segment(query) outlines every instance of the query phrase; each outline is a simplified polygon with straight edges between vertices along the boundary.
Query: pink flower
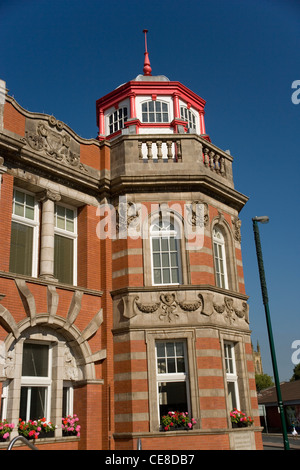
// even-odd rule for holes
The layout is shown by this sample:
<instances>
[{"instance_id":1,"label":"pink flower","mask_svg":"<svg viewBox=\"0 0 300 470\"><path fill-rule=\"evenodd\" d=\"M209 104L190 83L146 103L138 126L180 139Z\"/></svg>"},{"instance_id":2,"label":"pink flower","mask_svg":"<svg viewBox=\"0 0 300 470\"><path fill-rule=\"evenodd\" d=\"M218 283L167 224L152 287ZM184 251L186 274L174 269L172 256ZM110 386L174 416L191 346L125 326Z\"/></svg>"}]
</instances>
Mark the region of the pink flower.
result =
<instances>
[{"instance_id":1,"label":"pink flower","mask_svg":"<svg viewBox=\"0 0 300 470\"><path fill-rule=\"evenodd\" d=\"M191 423L187 423L188 427L191 428L192 428L192 424Z\"/></svg>"},{"instance_id":2,"label":"pink flower","mask_svg":"<svg viewBox=\"0 0 300 470\"><path fill-rule=\"evenodd\" d=\"M9 437L11 435L9 434L11 433L7 432L3 435L3 439L5 439Z\"/></svg>"}]
</instances>

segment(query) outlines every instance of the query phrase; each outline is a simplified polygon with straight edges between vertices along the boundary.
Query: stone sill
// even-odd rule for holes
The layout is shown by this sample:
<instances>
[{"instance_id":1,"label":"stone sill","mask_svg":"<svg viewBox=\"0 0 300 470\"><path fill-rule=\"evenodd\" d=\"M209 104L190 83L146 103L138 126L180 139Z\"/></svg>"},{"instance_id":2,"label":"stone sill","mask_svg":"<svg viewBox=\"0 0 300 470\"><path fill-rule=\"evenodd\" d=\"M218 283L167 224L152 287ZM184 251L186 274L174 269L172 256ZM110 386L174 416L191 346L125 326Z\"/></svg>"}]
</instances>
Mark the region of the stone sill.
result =
<instances>
[{"instance_id":1,"label":"stone sill","mask_svg":"<svg viewBox=\"0 0 300 470\"><path fill-rule=\"evenodd\" d=\"M72 442L76 441L80 441L80 437L74 436L65 436L63 437L57 437L43 438L33 439L29 441L33 443L33 444L37 446L40 444L51 444ZM7 442L1 442L0 445L0 450L6 449L9 445L10 444L10 440L5 441ZM13 448L18 447L28 447L22 442L16 442L16 443Z\"/></svg>"},{"instance_id":2,"label":"stone sill","mask_svg":"<svg viewBox=\"0 0 300 470\"><path fill-rule=\"evenodd\" d=\"M213 429L215 428L207 429L194 429L190 430L164 431L141 432L123 433L114 433L113 435L114 439L154 438L160 437L164 438L168 436L188 436L186 435L196 436L216 434L222 435L223 434L227 434L233 432L261 432L263 429L263 427L249 426L251 427L239 428L231 428Z\"/></svg>"}]
</instances>

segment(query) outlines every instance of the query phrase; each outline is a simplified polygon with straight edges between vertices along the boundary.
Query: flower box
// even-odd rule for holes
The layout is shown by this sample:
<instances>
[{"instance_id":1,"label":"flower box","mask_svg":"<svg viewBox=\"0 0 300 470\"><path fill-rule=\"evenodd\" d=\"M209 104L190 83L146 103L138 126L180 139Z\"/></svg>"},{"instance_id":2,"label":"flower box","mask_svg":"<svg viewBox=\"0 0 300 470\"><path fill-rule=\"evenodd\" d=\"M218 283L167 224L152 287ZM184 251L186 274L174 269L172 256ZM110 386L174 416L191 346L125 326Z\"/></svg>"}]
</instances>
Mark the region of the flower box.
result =
<instances>
[{"instance_id":1,"label":"flower box","mask_svg":"<svg viewBox=\"0 0 300 470\"><path fill-rule=\"evenodd\" d=\"M164 432L171 431L189 430L193 429L193 425L196 424L196 420L194 418L190 418L187 412L169 411L166 415L162 416L161 421L161 426L160 430Z\"/></svg>"},{"instance_id":2,"label":"flower box","mask_svg":"<svg viewBox=\"0 0 300 470\"><path fill-rule=\"evenodd\" d=\"M232 428L241 428L251 426L253 423L253 418L249 416L248 417L245 413L234 408L230 413L231 422L232 424Z\"/></svg>"}]
</instances>

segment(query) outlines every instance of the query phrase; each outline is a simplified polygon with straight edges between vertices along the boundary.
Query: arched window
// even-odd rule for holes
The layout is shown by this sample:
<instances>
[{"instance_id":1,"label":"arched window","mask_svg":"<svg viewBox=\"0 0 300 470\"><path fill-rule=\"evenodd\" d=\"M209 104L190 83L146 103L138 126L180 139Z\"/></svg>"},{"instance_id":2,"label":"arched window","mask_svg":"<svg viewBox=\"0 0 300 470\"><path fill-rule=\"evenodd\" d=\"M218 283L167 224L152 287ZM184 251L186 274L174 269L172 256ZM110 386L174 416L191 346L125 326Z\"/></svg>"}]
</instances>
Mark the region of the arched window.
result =
<instances>
[{"instance_id":1,"label":"arched window","mask_svg":"<svg viewBox=\"0 0 300 470\"><path fill-rule=\"evenodd\" d=\"M151 225L150 231L152 263L152 281L154 285L165 284L180 284L182 281L180 244L179 235L179 230L177 230L175 225L169 220L159 219Z\"/></svg>"},{"instance_id":2,"label":"arched window","mask_svg":"<svg viewBox=\"0 0 300 470\"><path fill-rule=\"evenodd\" d=\"M109 133L111 134L123 128L124 128L124 123L127 121L128 115L127 107L121 107L109 115L108 120L109 118Z\"/></svg>"},{"instance_id":3,"label":"arched window","mask_svg":"<svg viewBox=\"0 0 300 470\"><path fill-rule=\"evenodd\" d=\"M190 128L194 130L196 130L196 117L194 113L191 110L184 106L182 106L180 107L180 111L181 119L182 119L188 123L188 128Z\"/></svg>"},{"instance_id":4,"label":"arched window","mask_svg":"<svg viewBox=\"0 0 300 470\"><path fill-rule=\"evenodd\" d=\"M147 123L165 123L169 122L168 104L164 102L155 100L157 101L149 101L142 103L142 122Z\"/></svg>"},{"instance_id":5,"label":"arched window","mask_svg":"<svg viewBox=\"0 0 300 470\"><path fill-rule=\"evenodd\" d=\"M227 273L226 252L225 239L223 234L219 227L215 226L213 229L213 245L214 261L215 269L216 283L217 287L228 289L228 277Z\"/></svg>"}]
</instances>

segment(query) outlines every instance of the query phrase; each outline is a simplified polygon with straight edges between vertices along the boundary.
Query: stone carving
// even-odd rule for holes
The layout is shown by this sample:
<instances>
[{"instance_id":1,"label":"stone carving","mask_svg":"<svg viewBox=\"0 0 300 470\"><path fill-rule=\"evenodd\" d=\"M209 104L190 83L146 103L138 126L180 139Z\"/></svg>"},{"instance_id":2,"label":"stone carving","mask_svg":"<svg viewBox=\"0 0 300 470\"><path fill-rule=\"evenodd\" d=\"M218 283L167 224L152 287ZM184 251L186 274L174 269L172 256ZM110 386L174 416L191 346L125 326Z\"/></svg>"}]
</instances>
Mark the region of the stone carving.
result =
<instances>
[{"instance_id":1,"label":"stone carving","mask_svg":"<svg viewBox=\"0 0 300 470\"><path fill-rule=\"evenodd\" d=\"M145 304L138 302L139 298L139 296L136 296L134 300L136 305L141 312L144 313L153 313L157 311L161 304L160 302L157 302L153 304Z\"/></svg>"},{"instance_id":2,"label":"stone carving","mask_svg":"<svg viewBox=\"0 0 300 470\"><path fill-rule=\"evenodd\" d=\"M186 205L188 213L187 220L190 225L194 227L207 227L209 223L209 217L208 206L207 204L200 201L194 201L190 204Z\"/></svg>"},{"instance_id":3,"label":"stone carving","mask_svg":"<svg viewBox=\"0 0 300 470\"><path fill-rule=\"evenodd\" d=\"M14 378L15 370L15 351L13 350L9 350L6 355L5 360L5 362L3 368L3 376L7 378Z\"/></svg>"},{"instance_id":4,"label":"stone carving","mask_svg":"<svg viewBox=\"0 0 300 470\"><path fill-rule=\"evenodd\" d=\"M195 311L201 307L203 307L204 301L203 303L203 298L201 294L198 294L199 300L200 301L190 302L184 301L182 302L178 302L179 305L182 310L187 311Z\"/></svg>"},{"instance_id":5,"label":"stone carving","mask_svg":"<svg viewBox=\"0 0 300 470\"><path fill-rule=\"evenodd\" d=\"M232 221L234 229L233 233L234 235L235 240L238 240L236 241L241 242L241 230L240 232L241 225L241 221L237 216L236 218L232 218Z\"/></svg>"},{"instance_id":6,"label":"stone carving","mask_svg":"<svg viewBox=\"0 0 300 470\"><path fill-rule=\"evenodd\" d=\"M226 311L225 317L231 325L236 320L235 315L239 318L244 318L247 323L249 323L248 314L248 306L247 302L242 302L242 308L241 310L237 308L234 307L234 299L229 297L224 297L224 303L220 305L214 302L213 305L214 309L217 313L222 314Z\"/></svg>"},{"instance_id":7,"label":"stone carving","mask_svg":"<svg viewBox=\"0 0 300 470\"><path fill-rule=\"evenodd\" d=\"M78 380L78 369L76 363L76 361L70 349L67 345L65 345L64 352L64 379L71 380Z\"/></svg>"},{"instance_id":8,"label":"stone carving","mask_svg":"<svg viewBox=\"0 0 300 470\"><path fill-rule=\"evenodd\" d=\"M121 202L115 207L116 213L116 228L118 233L121 234L127 235L127 231L131 229L137 232L140 232L140 209L135 203L131 202Z\"/></svg>"},{"instance_id":9,"label":"stone carving","mask_svg":"<svg viewBox=\"0 0 300 470\"><path fill-rule=\"evenodd\" d=\"M163 311L159 316L160 319L164 319L166 318L170 323L174 318L178 318L179 316L175 311L177 307L178 303L175 299L175 294L165 293L167 294L162 294L161 293L160 298L162 302L162 309Z\"/></svg>"},{"instance_id":10,"label":"stone carving","mask_svg":"<svg viewBox=\"0 0 300 470\"><path fill-rule=\"evenodd\" d=\"M69 135L63 131L63 124L61 121L57 121L53 116L50 116L48 122L53 127L55 126L57 130L52 129L43 122L39 122L34 131L26 131L25 140L31 148L39 152L43 151L48 156L59 162L62 162L72 167L77 168L83 171L87 171L84 166L80 162L80 156L70 149L71 139Z\"/></svg>"},{"instance_id":11,"label":"stone carving","mask_svg":"<svg viewBox=\"0 0 300 470\"><path fill-rule=\"evenodd\" d=\"M193 312L199 309L203 309L204 303L203 298L201 294L198 295L199 300L192 301L190 302L185 300L183 301L178 300L175 293L161 293L159 297L160 301L152 303L139 302L139 296L135 296L133 302L139 311L145 314L149 314L154 313L158 311L160 320L166 320L170 322L179 317L178 311L175 310L179 308L185 312Z\"/></svg>"}]
</instances>

